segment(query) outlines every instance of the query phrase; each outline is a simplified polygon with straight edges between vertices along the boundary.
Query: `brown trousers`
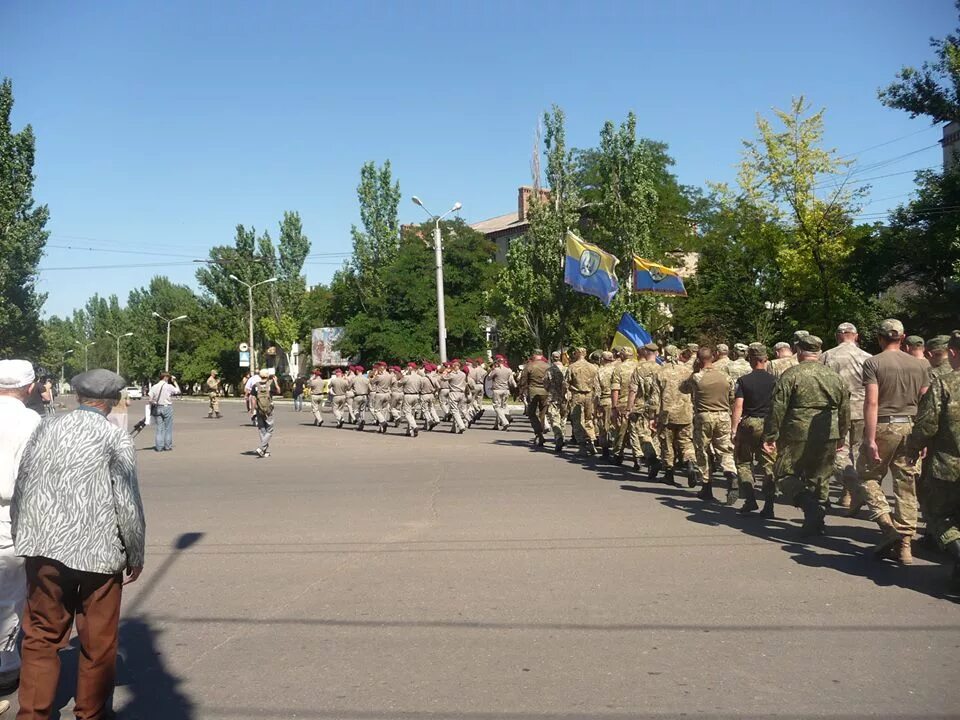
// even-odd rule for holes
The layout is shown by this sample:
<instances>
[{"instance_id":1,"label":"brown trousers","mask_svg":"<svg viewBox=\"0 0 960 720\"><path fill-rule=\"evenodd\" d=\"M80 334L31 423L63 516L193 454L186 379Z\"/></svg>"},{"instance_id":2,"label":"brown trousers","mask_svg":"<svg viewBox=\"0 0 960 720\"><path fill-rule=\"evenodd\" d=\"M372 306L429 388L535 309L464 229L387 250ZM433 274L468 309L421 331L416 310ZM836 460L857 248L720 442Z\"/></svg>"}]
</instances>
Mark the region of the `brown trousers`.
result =
<instances>
[{"instance_id":1,"label":"brown trousers","mask_svg":"<svg viewBox=\"0 0 960 720\"><path fill-rule=\"evenodd\" d=\"M22 665L17 720L44 720L51 716L60 673L59 651L69 644L74 618L81 646L74 712L78 720L97 720L108 716L107 704L114 688L122 582L122 576L75 571L53 560L41 557L30 557L25 560L28 589L27 603L23 621Z\"/></svg>"}]
</instances>

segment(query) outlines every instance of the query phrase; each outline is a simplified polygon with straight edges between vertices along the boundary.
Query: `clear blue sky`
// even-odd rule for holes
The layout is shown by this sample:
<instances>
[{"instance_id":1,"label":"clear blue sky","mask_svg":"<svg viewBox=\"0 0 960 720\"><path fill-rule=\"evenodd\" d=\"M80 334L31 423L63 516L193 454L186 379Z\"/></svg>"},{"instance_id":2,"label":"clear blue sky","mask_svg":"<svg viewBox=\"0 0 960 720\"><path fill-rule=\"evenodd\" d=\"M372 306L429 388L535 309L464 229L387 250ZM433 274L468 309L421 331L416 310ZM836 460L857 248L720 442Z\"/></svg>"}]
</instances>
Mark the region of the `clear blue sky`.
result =
<instances>
[{"instance_id":1,"label":"clear blue sky","mask_svg":"<svg viewBox=\"0 0 960 720\"><path fill-rule=\"evenodd\" d=\"M348 253L350 224L358 221L355 190L362 162L390 159L404 195L400 216L405 222L423 219L408 197L416 193L437 213L462 200L468 222L515 209L517 186L530 183L530 158L536 124L541 112L555 102L568 112L568 142L577 147L594 145L603 122L636 111L641 135L669 143L680 181L695 185L732 178L742 139L753 135L754 116L801 94L827 110L828 141L846 154L916 133L856 157L862 166L893 161L860 177L901 173L875 181L865 212L880 212L902 201L913 185L908 170L940 164L939 129L879 105L875 93L902 66L931 58L928 40L957 26L953 3L946 0L769 2L696 1L540 2L110 2L68 3L36 0L0 2L0 73L15 81L14 127L30 122L38 135L36 199L50 206L52 236L40 287L49 294L47 314L67 314L93 293L126 295L158 273L193 285L193 264L77 272L51 268L139 263L187 263L215 244L230 244L237 222L275 231L284 210L299 210L316 253ZM328 280L340 259L306 266L310 283ZM106 249L171 255L119 254ZM53 245L100 249L70 251Z\"/></svg>"}]
</instances>

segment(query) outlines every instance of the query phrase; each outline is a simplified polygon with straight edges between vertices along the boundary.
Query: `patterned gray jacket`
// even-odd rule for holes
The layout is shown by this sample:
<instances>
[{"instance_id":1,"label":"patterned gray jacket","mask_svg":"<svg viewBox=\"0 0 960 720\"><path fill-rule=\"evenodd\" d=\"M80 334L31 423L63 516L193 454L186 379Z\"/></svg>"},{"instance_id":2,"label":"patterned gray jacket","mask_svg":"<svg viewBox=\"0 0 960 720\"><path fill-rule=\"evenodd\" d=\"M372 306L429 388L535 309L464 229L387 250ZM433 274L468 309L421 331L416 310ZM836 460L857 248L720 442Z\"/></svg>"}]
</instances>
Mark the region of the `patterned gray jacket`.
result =
<instances>
[{"instance_id":1,"label":"patterned gray jacket","mask_svg":"<svg viewBox=\"0 0 960 720\"><path fill-rule=\"evenodd\" d=\"M114 575L128 567L142 566L144 561L145 521L138 485L135 447L130 436L112 424L95 409L82 406L77 410L45 421L36 430L24 450L11 508L12 533L17 555L25 557L45 557L59 562L74 570Z\"/></svg>"}]
</instances>

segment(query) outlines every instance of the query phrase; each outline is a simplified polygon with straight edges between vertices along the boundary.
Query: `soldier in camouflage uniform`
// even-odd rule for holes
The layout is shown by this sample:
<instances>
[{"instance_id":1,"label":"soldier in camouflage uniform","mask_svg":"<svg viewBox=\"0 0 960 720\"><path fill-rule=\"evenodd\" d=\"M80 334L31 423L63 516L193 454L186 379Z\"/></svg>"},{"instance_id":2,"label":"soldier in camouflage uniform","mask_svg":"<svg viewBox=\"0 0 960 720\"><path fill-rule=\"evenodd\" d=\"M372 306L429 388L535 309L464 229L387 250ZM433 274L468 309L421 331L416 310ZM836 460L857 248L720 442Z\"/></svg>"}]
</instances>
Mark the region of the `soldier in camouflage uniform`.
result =
<instances>
[{"instance_id":1,"label":"soldier in camouflage uniform","mask_svg":"<svg viewBox=\"0 0 960 720\"><path fill-rule=\"evenodd\" d=\"M688 343L680 354L680 363L685 365L692 370L697 357L697 354L699 349L699 345L695 343Z\"/></svg>"},{"instance_id":2,"label":"soldier in camouflage uniform","mask_svg":"<svg viewBox=\"0 0 960 720\"><path fill-rule=\"evenodd\" d=\"M960 331L954 331L949 339L948 348L949 363L953 371L937 376L920 402L913 429L906 442L907 454L915 460L923 449L927 450L925 463L927 467L924 511L928 526L942 548L946 550L954 560L952 583L954 590L960 590Z\"/></svg>"},{"instance_id":3,"label":"soldier in camouflage uniform","mask_svg":"<svg viewBox=\"0 0 960 720\"><path fill-rule=\"evenodd\" d=\"M615 368L611 382L611 399L613 407L613 419L615 438L613 449L613 462L618 465L623 463L624 448L629 430L629 416L630 412L628 403L630 379L638 364L635 358L636 352L632 346L624 346L620 353L621 361Z\"/></svg>"},{"instance_id":4,"label":"soldier in camouflage uniform","mask_svg":"<svg viewBox=\"0 0 960 720\"><path fill-rule=\"evenodd\" d=\"M544 379L544 386L547 392L547 404L546 417L554 436L556 453L562 452L564 445L564 430L566 422L566 409L568 386L567 387L566 370L561 362L562 354L558 351L554 351L551 355L551 362Z\"/></svg>"},{"instance_id":5,"label":"soldier in camouflage uniform","mask_svg":"<svg viewBox=\"0 0 960 720\"><path fill-rule=\"evenodd\" d=\"M781 349L783 344L779 343L773 347L777 353L777 358L768 364L768 371L778 378L788 369L798 364L798 359L797 354L799 350L798 345L800 339L809 334L806 330L798 330L793 333L792 342L786 349Z\"/></svg>"},{"instance_id":6,"label":"soldier in camouflage uniform","mask_svg":"<svg viewBox=\"0 0 960 720\"><path fill-rule=\"evenodd\" d=\"M928 375L931 382L938 377L950 373L952 370L949 360L948 351L948 345L950 340L950 336L944 335L939 335L927 341L926 346L928 360L930 364Z\"/></svg>"},{"instance_id":7,"label":"soldier in camouflage uniform","mask_svg":"<svg viewBox=\"0 0 960 720\"><path fill-rule=\"evenodd\" d=\"M858 336L857 329L853 324L845 322L839 325L836 334L837 346L822 353L820 359L821 363L829 367L839 374L846 384L850 393L851 417L849 434L842 437L843 445L837 452L835 464L835 479L842 489L840 505L846 508L851 506L852 493L858 482L855 463L863 437L863 404L865 393L863 383L863 364L871 355L859 348L857 344Z\"/></svg>"},{"instance_id":8,"label":"soldier in camouflage uniform","mask_svg":"<svg viewBox=\"0 0 960 720\"><path fill-rule=\"evenodd\" d=\"M798 364L784 371L775 388L771 411L765 422L764 437L767 450L778 452L773 474L779 480L783 497L804 511L804 523L800 534L807 536L823 534L827 492L838 446L849 429L850 411L849 391L841 377L829 367L818 362L822 344L820 338L807 334L798 340Z\"/></svg>"},{"instance_id":9,"label":"soldier in camouflage uniform","mask_svg":"<svg viewBox=\"0 0 960 720\"><path fill-rule=\"evenodd\" d=\"M751 365L745 358L748 351L748 345L741 343L735 343L733 353L733 358L726 366L724 370L730 377L734 384L738 378L752 371Z\"/></svg>"},{"instance_id":10,"label":"soldier in camouflage uniform","mask_svg":"<svg viewBox=\"0 0 960 720\"><path fill-rule=\"evenodd\" d=\"M649 402L660 443L660 456L665 469L665 483L675 484L675 470L682 465L687 473L689 486L694 487L696 477L694 469L695 456L692 431L693 407L690 395L680 391L680 387L691 376L691 369L679 362L679 349L673 345L667 345L664 352L666 362L654 377Z\"/></svg>"},{"instance_id":11,"label":"soldier in camouflage uniform","mask_svg":"<svg viewBox=\"0 0 960 720\"><path fill-rule=\"evenodd\" d=\"M634 469L639 471L639 456L643 456L648 467L647 480L654 480L662 466L657 456L657 450L653 443L653 434L650 426L653 417L649 404L653 389L654 376L659 372L660 366L656 361L659 349L657 345L651 342L643 347L644 360L639 363L631 376L629 385L628 406L630 410L630 425L629 430L630 442L634 457Z\"/></svg>"},{"instance_id":12,"label":"soldier in camouflage uniform","mask_svg":"<svg viewBox=\"0 0 960 720\"><path fill-rule=\"evenodd\" d=\"M723 343L717 343L714 364L714 368L718 370L724 371L731 361L729 357L729 346Z\"/></svg>"},{"instance_id":13,"label":"soldier in camouflage uniform","mask_svg":"<svg viewBox=\"0 0 960 720\"><path fill-rule=\"evenodd\" d=\"M596 438L594 425L595 389L598 383L599 368L585 359L587 349L580 347L574 351L574 361L568 368L566 373L570 396L570 418L575 439L579 447L579 456L596 455L595 442Z\"/></svg>"},{"instance_id":14,"label":"soldier in camouflage uniform","mask_svg":"<svg viewBox=\"0 0 960 720\"><path fill-rule=\"evenodd\" d=\"M699 479L704 483L697 497L709 502L714 502L708 452L712 451L717 457L727 482L727 504L734 504L739 496L731 435L731 409L733 397L733 386L727 374L712 368L713 352L709 347L701 347L698 352L693 374L679 386L681 391L692 395L694 408L694 425L693 432Z\"/></svg>"},{"instance_id":15,"label":"soldier in camouflage uniform","mask_svg":"<svg viewBox=\"0 0 960 720\"><path fill-rule=\"evenodd\" d=\"M740 492L744 499L744 504L738 512L745 515L758 509L754 484L754 463L758 466L762 479L762 489L764 505L761 515L766 518L774 518L775 485L773 479L773 470L775 454L767 450L763 443L764 423L770 412L776 380L767 370L768 357L766 347L759 343L753 343L747 348L752 371L738 378L735 384L732 429L734 441L734 457L740 484Z\"/></svg>"},{"instance_id":16,"label":"soldier in camouflage uniform","mask_svg":"<svg viewBox=\"0 0 960 720\"><path fill-rule=\"evenodd\" d=\"M595 389L595 398L597 405L594 417L596 433L601 446L602 457L608 458L610 453L612 424L611 382L615 368L613 352L603 351L600 356L600 362Z\"/></svg>"}]
</instances>

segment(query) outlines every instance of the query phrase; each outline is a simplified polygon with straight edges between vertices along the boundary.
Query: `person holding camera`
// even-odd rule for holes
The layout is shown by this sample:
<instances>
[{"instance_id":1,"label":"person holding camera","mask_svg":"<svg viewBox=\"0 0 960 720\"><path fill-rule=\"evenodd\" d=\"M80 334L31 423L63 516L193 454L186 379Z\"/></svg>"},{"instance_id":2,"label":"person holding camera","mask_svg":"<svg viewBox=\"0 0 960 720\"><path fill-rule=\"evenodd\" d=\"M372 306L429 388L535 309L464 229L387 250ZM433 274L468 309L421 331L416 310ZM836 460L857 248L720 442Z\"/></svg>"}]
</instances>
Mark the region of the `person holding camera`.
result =
<instances>
[{"instance_id":1,"label":"person holding camera","mask_svg":"<svg viewBox=\"0 0 960 720\"><path fill-rule=\"evenodd\" d=\"M151 414L155 422L155 452L173 450L173 398L182 394L175 377L165 371L160 374L160 380L151 387L149 395L151 406Z\"/></svg>"}]
</instances>

